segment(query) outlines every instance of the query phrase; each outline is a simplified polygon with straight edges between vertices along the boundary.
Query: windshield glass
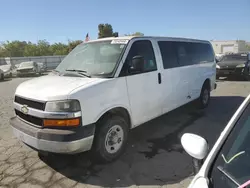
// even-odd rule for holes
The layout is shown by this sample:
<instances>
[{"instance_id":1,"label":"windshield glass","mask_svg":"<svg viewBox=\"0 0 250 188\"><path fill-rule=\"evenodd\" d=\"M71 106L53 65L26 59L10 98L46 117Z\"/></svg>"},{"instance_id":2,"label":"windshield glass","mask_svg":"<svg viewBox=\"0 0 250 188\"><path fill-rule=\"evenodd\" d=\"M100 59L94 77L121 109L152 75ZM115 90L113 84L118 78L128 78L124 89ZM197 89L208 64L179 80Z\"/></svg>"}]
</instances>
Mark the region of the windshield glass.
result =
<instances>
[{"instance_id":1,"label":"windshield glass","mask_svg":"<svg viewBox=\"0 0 250 188\"><path fill-rule=\"evenodd\" d=\"M33 66L33 62L25 62L21 63L19 67L28 67Z\"/></svg>"},{"instance_id":2,"label":"windshield glass","mask_svg":"<svg viewBox=\"0 0 250 188\"><path fill-rule=\"evenodd\" d=\"M240 61L245 62L247 61L247 54L239 54L235 55L226 55L222 57L221 61L238 61L236 62Z\"/></svg>"},{"instance_id":3,"label":"windshield glass","mask_svg":"<svg viewBox=\"0 0 250 188\"><path fill-rule=\"evenodd\" d=\"M62 62L60 63L56 69L57 71L62 72L69 70L79 70L84 71L89 75L93 76L94 75L110 75L113 71L120 57L125 46L125 44L123 43L117 43L113 41L109 40L107 41L101 41L97 42L83 43L77 46L70 54L66 56Z\"/></svg>"},{"instance_id":4,"label":"windshield glass","mask_svg":"<svg viewBox=\"0 0 250 188\"><path fill-rule=\"evenodd\" d=\"M243 114L238 121L233 129L230 134L218 155L213 168L212 173L212 181L214 185L214 188L225 187L236 187L244 183L250 179L250 104L247 108ZM225 176L227 173L229 177Z\"/></svg>"}]
</instances>

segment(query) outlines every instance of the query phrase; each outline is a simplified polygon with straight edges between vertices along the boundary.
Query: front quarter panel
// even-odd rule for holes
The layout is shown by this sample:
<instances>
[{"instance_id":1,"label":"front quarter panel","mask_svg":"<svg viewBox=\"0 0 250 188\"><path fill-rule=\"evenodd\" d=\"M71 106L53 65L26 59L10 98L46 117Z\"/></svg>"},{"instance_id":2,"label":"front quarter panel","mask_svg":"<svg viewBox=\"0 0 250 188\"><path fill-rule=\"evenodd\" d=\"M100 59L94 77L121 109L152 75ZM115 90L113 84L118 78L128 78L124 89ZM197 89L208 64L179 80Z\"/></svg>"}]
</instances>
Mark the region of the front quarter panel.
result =
<instances>
[{"instance_id":1,"label":"front quarter panel","mask_svg":"<svg viewBox=\"0 0 250 188\"><path fill-rule=\"evenodd\" d=\"M82 113L82 124L85 125L96 123L101 116L106 112L111 109L117 107L121 107L126 108L130 115L129 101L128 97L125 76L120 78L104 79L100 79L92 84L85 87L80 87L72 91L69 96L70 99L76 99L80 101Z\"/></svg>"}]
</instances>

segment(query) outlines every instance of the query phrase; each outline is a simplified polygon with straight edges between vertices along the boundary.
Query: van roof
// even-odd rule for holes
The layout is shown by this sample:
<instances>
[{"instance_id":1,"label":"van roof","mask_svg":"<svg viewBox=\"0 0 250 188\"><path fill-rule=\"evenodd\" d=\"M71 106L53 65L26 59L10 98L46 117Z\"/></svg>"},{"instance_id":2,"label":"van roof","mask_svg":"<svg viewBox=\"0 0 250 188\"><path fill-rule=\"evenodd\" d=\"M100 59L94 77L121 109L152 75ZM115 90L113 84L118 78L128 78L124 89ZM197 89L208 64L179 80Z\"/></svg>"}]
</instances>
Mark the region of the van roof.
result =
<instances>
[{"instance_id":1,"label":"van roof","mask_svg":"<svg viewBox=\"0 0 250 188\"><path fill-rule=\"evenodd\" d=\"M94 40L88 41L91 42L103 41L112 40L130 40L134 38L151 39L162 39L176 41L174 40L178 41L193 42L210 42L206 40L193 39L189 38L170 37L156 36L123 36L121 37L108 37Z\"/></svg>"}]
</instances>

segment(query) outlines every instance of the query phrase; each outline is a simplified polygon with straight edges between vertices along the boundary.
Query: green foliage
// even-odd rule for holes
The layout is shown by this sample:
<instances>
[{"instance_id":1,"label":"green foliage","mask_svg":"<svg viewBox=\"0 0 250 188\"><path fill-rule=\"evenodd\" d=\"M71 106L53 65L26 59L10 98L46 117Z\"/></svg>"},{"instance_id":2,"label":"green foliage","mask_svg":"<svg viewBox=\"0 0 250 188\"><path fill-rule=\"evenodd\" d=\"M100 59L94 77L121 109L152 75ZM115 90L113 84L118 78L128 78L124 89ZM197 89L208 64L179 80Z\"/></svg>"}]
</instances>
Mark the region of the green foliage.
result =
<instances>
[{"instance_id":1,"label":"green foliage","mask_svg":"<svg viewBox=\"0 0 250 188\"><path fill-rule=\"evenodd\" d=\"M98 34L98 38L112 37L116 36L116 37L118 36L118 32L113 32L113 29L111 24L105 23L107 24L99 24L98 27L99 32Z\"/></svg>"},{"instance_id":2,"label":"green foliage","mask_svg":"<svg viewBox=\"0 0 250 188\"><path fill-rule=\"evenodd\" d=\"M249 50L250 52L250 45L246 45L247 50Z\"/></svg>"},{"instance_id":3,"label":"green foliage","mask_svg":"<svg viewBox=\"0 0 250 188\"><path fill-rule=\"evenodd\" d=\"M62 55L66 55L79 44L83 41L78 40L74 41L69 41L68 44L58 43L50 44L45 40L40 40L36 43L21 41L16 41L7 41L1 44L0 47L0 57L13 57L34 56L41 56Z\"/></svg>"},{"instance_id":4,"label":"green foliage","mask_svg":"<svg viewBox=\"0 0 250 188\"><path fill-rule=\"evenodd\" d=\"M68 52L72 51L75 47L83 42L84 41L78 40L74 41L69 41L68 46Z\"/></svg>"}]
</instances>

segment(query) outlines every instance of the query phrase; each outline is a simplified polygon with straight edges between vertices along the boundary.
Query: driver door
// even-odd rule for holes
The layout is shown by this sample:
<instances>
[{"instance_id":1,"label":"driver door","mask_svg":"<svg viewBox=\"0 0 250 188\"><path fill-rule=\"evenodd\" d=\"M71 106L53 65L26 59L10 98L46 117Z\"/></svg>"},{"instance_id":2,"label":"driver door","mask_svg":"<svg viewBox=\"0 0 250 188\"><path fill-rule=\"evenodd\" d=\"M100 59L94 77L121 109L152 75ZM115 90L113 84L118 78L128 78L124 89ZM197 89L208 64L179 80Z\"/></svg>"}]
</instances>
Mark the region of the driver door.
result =
<instances>
[{"instance_id":1,"label":"driver door","mask_svg":"<svg viewBox=\"0 0 250 188\"><path fill-rule=\"evenodd\" d=\"M125 64L129 66L123 66L128 68L131 64L133 57L138 56L142 56L144 59L144 64L142 72L131 73L127 73L126 79L131 111L132 111L132 118L134 126L139 125L156 117L162 115L162 97L161 86L160 73L157 67L157 61L156 63L155 53L152 44L150 40L136 40L132 45L128 54Z\"/></svg>"}]
</instances>

